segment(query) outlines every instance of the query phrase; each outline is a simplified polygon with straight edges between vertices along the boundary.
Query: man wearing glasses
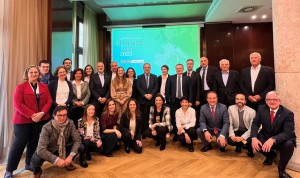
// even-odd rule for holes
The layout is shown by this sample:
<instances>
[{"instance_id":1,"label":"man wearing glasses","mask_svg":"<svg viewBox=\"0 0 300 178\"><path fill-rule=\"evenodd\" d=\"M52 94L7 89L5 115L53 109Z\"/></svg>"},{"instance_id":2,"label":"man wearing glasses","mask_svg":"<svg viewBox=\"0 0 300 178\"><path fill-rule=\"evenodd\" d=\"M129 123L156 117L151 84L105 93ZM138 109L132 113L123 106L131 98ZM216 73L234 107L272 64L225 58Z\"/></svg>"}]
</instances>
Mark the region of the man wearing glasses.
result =
<instances>
[{"instance_id":1,"label":"man wearing glasses","mask_svg":"<svg viewBox=\"0 0 300 178\"><path fill-rule=\"evenodd\" d=\"M50 71L50 62L46 60L41 60L39 63L39 69L41 73L40 83L41 82L45 84L48 84L50 81L54 79L54 77Z\"/></svg>"},{"instance_id":2,"label":"man wearing glasses","mask_svg":"<svg viewBox=\"0 0 300 178\"><path fill-rule=\"evenodd\" d=\"M296 145L296 141L294 121L294 113L289 110L281 105L280 97L278 93L274 91L269 91L266 96L266 105L261 105L258 109L256 116L252 124L251 130L252 146L253 150L261 152L267 157L263 163L265 165L272 165L273 159L277 156L273 149L280 151L280 158L278 166L279 177L290 177L285 171L286 166L292 156ZM261 124L262 128L258 134L258 131Z\"/></svg>"},{"instance_id":3,"label":"man wearing glasses","mask_svg":"<svg viewBox=\"0 0 300 178\"><path fill-rule=\"evenodd\" d=\"M41 167L45 160L60 167L64 167L70 171L77 169L73 164L72 166L72 161L76 155L84 150L83 145L81 145L81 139L79 133L76 128L72 120L67 117L68 113L68 108L65 106L59 106L54 110L53 115L54 119L44 125L41 132L40 137L36 151L32 157L31 161L31 165L33 168L34 177L40 177L42 173ZM87 167L87 164L85 160L80 159L80 165L83 167Z\"/></svg>"}]
</instances>

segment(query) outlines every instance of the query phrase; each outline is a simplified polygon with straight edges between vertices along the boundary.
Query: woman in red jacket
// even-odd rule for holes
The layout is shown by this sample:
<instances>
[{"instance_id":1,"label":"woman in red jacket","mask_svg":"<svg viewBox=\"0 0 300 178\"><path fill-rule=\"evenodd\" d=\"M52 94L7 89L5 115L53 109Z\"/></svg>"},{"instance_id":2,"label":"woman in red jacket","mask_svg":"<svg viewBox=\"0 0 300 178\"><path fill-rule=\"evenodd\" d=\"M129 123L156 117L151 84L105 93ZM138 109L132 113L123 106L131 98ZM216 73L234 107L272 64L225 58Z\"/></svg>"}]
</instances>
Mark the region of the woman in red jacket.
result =
<instances>
[{"instance_id":1,"label":"woman in red jacket","mask_svg":"<svg viewBox=\"0 0 300 178\"><path fill-rule=\"evenodd\" d=\"M49 110L52 104L52 100L47 85L39 82L40 72L37 66L30 65L25 71L24 78L25 82L17 86L14 92L13 103L15 112L13 116L14 132L15 137L14 142L10 150L8 161L4 178L8 178L12 177L13 171L17 169L20 160L23 152L26 146L25 169L32 171L30 164L31 158L36 149L39 137L39 135L44 124L50 119Z\"/></svg>"}]
</instances>

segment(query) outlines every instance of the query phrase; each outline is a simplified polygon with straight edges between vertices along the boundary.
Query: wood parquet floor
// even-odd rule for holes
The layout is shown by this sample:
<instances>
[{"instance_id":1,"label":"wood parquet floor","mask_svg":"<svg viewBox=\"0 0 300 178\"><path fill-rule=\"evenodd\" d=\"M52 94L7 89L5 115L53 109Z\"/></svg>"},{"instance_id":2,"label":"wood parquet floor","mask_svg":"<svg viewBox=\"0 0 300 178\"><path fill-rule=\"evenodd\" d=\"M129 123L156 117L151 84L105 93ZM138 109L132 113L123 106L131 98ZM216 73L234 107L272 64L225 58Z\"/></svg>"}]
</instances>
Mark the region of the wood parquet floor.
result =
<instances>
[{"instance_id":1,"label":"wood parquet floor","mask_svg":"<svg viewBox=\"0 0 300 178\"><path fill-rule=\"evenodd\" d=\"M109 158L92 152L92 160L88 161L89 167L87 168L81 168L77 160L75 160L76 170L70 172L46 162L44 164L42 177L47 178L195 178L193 177L214 178L216 177L221 178L264 178L278 178L277 167L274 163L272 166L265 166L261 163L264 161L264 157L260 154L256 153L254 158L248 158L246 154L246 150L242 150L242 153L235 153L234 151L235 147L227 146L225 153L220 152L215 143L213 143L213 149L205 153L199 152L202 145L198 139L194 144L195 152L191 153L178 142L173 143L170 136L165 150L160 152L159 147L155 147L155 141L149 138L143 141L143 154L136 154L131 150L130 154L125 153L123 147L119 150L113 153L114 157ZM33 177L32 173L28 171L25 171L14 177L19 178L24 178ZM293 177L300 178L300 173L290 170L286 171ZM3 175L5 170L5 164L0 167L0 175ZM20 163L19 167L24 167L24 157Z\"/></svg>"}]
</instances>

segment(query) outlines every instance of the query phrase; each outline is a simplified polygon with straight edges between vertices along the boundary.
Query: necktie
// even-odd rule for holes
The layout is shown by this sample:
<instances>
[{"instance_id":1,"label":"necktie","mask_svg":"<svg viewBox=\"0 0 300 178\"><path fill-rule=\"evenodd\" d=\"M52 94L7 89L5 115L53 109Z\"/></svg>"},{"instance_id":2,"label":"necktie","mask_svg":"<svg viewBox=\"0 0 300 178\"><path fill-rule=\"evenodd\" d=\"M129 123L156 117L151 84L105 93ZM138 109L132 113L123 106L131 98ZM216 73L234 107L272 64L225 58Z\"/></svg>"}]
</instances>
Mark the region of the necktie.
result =
<instances>
[{"instance_id":1,"label":"necktie","mask_svg":"<svg viewBox=\"0 0 300 178\"><path fill-rule=\"evenodd\" d=\"M181 95L181 79L180 81L181 76L178 76L177 87L177 98L181 99L179 98L183 97Z\"/></svg>"},{"instance_id":2,"label":"necktie","mask_svg":"<svg viewBox=\"0 0 300 178\"><path fill-rule=\"evenodd\" d=\"M147 90L149 87L149 74L146 74L146 80Z\"/></svg>"},{"instance_id":3,"label":"necktie","mask_svg":"<svg viewBox=\"0 0 300 178\"><path fill-rule=\"evenodd\" d=\"M205 68L203 68L202 75L202 91L204 91L204 87L205 73Z\"/></svg>"},{"instance_id":4,"label":"necktie","mask_svg":"<svg viewBox=\"0 0 300 178\"><path fill-rule=\"evenodd\" d=\"M215 113L214 106L211 106L211 110L213 119L215 120ZM217 136L218 132L218 130L215 126L213 131L215 135L216 134Z\"/></svg>"},{"instance_id":5,"label":"necktie","mask_svg":"<svg viewBox=\"0 0 300 178\"><path fill-rule=\"evenodd\" d=\"M274 117L274 113L276 112L272 111L270 113L270 120L271 124L273 124L275 116Z\"/></svg>"}]
</instances>

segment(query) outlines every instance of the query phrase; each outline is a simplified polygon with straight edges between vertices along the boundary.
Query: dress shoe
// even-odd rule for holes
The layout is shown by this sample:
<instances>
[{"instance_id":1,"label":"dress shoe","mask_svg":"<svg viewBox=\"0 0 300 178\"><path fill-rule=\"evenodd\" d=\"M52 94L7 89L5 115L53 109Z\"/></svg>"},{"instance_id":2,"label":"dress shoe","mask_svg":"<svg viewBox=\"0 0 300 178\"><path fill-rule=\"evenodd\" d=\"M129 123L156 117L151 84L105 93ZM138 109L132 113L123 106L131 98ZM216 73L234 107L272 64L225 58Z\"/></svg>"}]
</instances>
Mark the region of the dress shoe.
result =
<instances>
[{"instance_id":1,"label":"dress shoe","mask_svg":"<svg viewBox=\"0 0 300 178\"><path fill-rule=\"evenodd\" d=\"M166 150L165 149L165 144L162 144L160 147L160 151Z\"/></svg>"},{"instance_id":2,"label":"dress shoe","mask_svg":"<svg viewBox=\"0 0 300 178\"><path fill-rule=\"evenodd\" d=\"M38 171L40 172L34 174L34 178L40 178L42 173L42 170Z\"/></svg>"},{"instance_id":3,"label":"dress shoe","mask_svg":"<svg viewBox=\"0 0 300 178\"><path fill-rule=\"evenodd\" d=\"M225 152L226 151L225 147L221 147L219 148L220 152Z\"/></svg>"},{"instance_id":4,"label":"dress shoe","mask_svg":"<svg viewBox=\"0 0 300 178\"><path fill-rule=\"evenodd\" d=\"M146 136L144 135L142 135L142 139L146 139Z\"/></svg>"},{"instance_id":5,"label":"dress shoe","mask_svg":"<svg viewBox=\"0 0 300 178\"><path fill-rule=\"evenodd\" d=\"M90 152L86 152L86 160L90 161L91 159L91 153Z\"/></svg>"},{"instance_id":6,"label":"dress shoe","mask_svg":"<svg viewBox=\"0 0 300 178\"><path fill-rule=\"evenodd\" d=\"M158 139L155 145L156 146L160 146L161 144L159 140Z\"/></svg>"},{"instance_id":7,"label":"dress shoe","mask_svg":"<svg viewBox=\"0 0 300 178\"><path fill-rule=\"evenodd\" d=\"M235 152L240 153L242 148L240 147L242 146L236 146Z\"/></svg>"},{"instance_id":8,"label":"dress shoe","mask_svg":"<svg viewBox=\"0 0 300 178\"><path fill-rule=\"evenodd\" d=\"M188 144L188 148L189 152L194 152L194 149L193 144Z\"/></svg>"},{"instance_id":9,"label":"dress shoe","mask_svg":"<svg viewBox=\"0 0 300 178\"><path fill-rule=\"evenodd\" d=\"M130 152L130 147L129 146L125 146L125 152L129 154Z\"/></svg>"},{"instance_id":10,"label":"dress shoe","mask_svg":"<svg viewBox=\"0 0 300 178\"><path fill-rule=\"evenodd\" d=\"M71 171L75 170L77 168L71 163L70 165L66 166L65 167L66 170Z\"/></svg>"},{"instance_id":11,"label":"dress shoe","mask_svg":"<svg viewBox=\"0 0 300 178\"><path fill-rule=\"evenodd\" d=\"M33 172L33 169L31 165L26 164L25 166L25 170L27 170Z\"/></svg>"},{"instance_id":12,"label":"dress shoe","mask_svg":"<svg viewBox=\"0 0 300 178\"><path fill-rule=\"evenodd\" d=\"M13 176L12 172L10 172L6 171L4 175L4 178L13 178Z\"/></svg>"},{"instance_id":13,"label":"dress shoe","mask_svg":"<svg viewBox=\"0 0 300 178\"><path fill-rule=\"evenodd\" d=\"M262 163L265 165L272 165L273 161L273 159L271 158L266 158L264 162Z\"/></svg>"},{"instance_id":14,"label":"dress shoe","mask_svg":"<svg viewBox=\"0 0 300 178\"><path fill-rule=\"evenodd\" d=\"M248 150L247 155L249 157L254 157L253 150L251 149L252 150Z\"/></svg>"},{"instance_id":15,"label":"dress shoe","mask_svg":"<svg viewBox=\"0 0 300 178\"><path fill-rule=\"evenodd\" d=\"M177 136L177 134L175 134L173 138L173 142L177 142L178 141Z\"/></svg>"},{"instance_id":16,"label":"dress shoe","mask_svg":"<svg viewBox=\"0 0 300 178\"><path fill-rule=\"evenodd\" d=\"M107 153L106 156L109 157L113 157L112 153L110 152L111 153Z\"/></svg>"},{"instance_id":17,"label":"dress shoe","mask_svg":"<svg viewBox=\"0 0 300 178\"><path fill-rule=\"evenodd\" d=\"M278 169L279 174L279 178L292 178L286 171L282 171Z\"/></svg>"},{"instance_id":18,"label":"dress shoe","mask_svg":"<svg viewBox=\"0 0 300 178\"><path fill-rule=\"evenodd\" d=\"M84 160L79 160L79 162L81 166L81 167L86 168L88 167L88 165L86 161Z\"/></svg>"},{"instance_id":19,"label":"dress shoe","mask_svg":"<svg viewBox=\"0 0 300 178\"><path fill-rule=\"evenodd\" d=\"M200 151L203 152L207 152L208 150L212 150L212 146L210 145L202 147Z\"/></svg>"}]
</instances>

